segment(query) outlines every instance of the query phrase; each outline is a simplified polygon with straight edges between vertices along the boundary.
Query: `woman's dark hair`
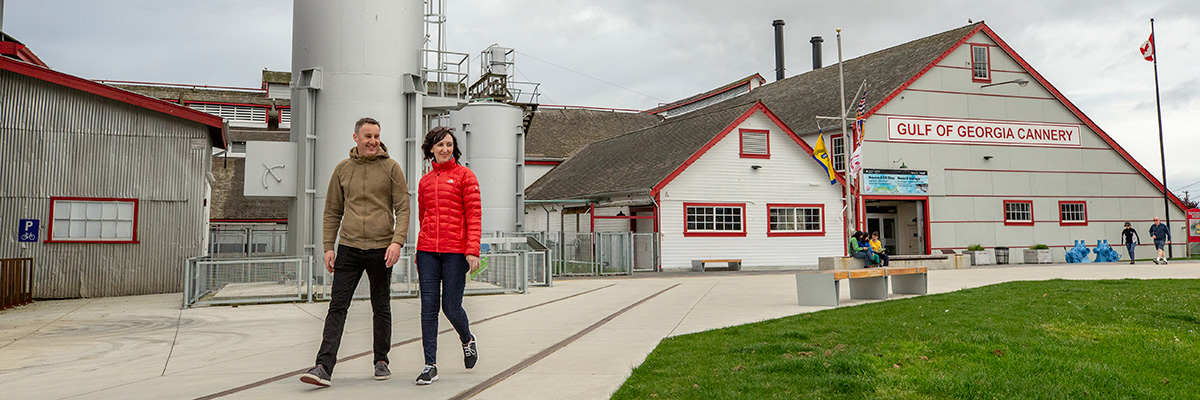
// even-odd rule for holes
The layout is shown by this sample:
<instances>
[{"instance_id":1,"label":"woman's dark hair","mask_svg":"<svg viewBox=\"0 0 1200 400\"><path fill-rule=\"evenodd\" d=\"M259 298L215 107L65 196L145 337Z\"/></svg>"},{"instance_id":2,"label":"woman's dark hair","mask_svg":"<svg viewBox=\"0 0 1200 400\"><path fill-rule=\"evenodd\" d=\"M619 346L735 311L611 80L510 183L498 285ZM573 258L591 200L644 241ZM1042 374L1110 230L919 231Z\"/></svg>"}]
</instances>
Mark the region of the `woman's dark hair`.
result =
<instances>
[{"instance_id":1,"label":"woman's dark hair","mask_svg":"<svg viewBox=\"0 0 1200 400\"><path fill-rule=\"evenodd\" d=\"M433 127L427 134L421 147L425 160L434 160L435 158L432 152L433 146L441 141L449 134L453 142L453 157L456 161L461 158L461 150L456 137L452 134L453 128L445 127Z\"/></svg>"},{"instance_id":2,"label":"woman's dark hair","mask_svg":"<svg viewBox=\"0 0 1200 400\"><path fill-rule=\"evenodd\" d=\"M855 231L852 236L853 238L858 239L862 239L865 235L866 234L862 231Z\"/></svg>"}]
</instances>

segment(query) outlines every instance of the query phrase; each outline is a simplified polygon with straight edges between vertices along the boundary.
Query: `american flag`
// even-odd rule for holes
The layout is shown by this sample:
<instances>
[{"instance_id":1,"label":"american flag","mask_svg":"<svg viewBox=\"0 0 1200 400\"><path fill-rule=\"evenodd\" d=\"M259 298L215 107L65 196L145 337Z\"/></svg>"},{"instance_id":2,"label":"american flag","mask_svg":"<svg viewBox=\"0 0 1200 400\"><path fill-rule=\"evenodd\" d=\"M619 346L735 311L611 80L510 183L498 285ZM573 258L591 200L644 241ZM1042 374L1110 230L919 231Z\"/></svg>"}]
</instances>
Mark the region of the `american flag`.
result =
<instances>
[{"instance_id":1,"label":"american flag","mask_svg":"<svg viewBox=\"0 0 1200 400\"><path fill-rule=\"evenodd\" d=\"M854 125L855 137L855 147L861 146L863 139L863 125L865 120L864 116L865 110L866 91L864 90L856 111L856 117Z\"/></svg>"}]
</instances>

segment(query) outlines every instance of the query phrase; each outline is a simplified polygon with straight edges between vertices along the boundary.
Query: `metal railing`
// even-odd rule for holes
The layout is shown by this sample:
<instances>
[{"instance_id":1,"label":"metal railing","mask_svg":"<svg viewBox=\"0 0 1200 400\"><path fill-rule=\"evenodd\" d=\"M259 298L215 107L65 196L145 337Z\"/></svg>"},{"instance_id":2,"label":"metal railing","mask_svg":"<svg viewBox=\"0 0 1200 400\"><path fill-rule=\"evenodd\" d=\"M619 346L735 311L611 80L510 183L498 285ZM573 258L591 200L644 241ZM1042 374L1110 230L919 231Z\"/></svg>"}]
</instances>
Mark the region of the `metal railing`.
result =
<instances>
[{"instance_id":1,"label":"metal railing","mask_svg":"<svg viewBox=\"0 0 1200 400\"><path fill-rule=\"evenodd\" d=\"M331 299L333 276L325 270L321 262L310 257L272 257L237 259L198 257L187 260L185 269L183 307L188 308L197 305L219 305L306 301L326 301ZM488 263L488 268L467 282L465 295L508 293L526 293L530 285L550 286L552 278L547 267L547 254L543 251L500 250L483 253L481 258ZM419 281L413 252L407 250L393 268L389 284L391 298L409 298L419 296ZM355 291L353 299L369 299L369 280L364 273Z\"/></svg>"},{"instance_id":2,"label":"metal railing","mask_svg":"<svg viewBox=\"0 0 1200 400\"><path fill-rule=\"evenodd\" d=\"M391 269L392 273L389 282L391 298L409 298L419 296L419 291L414 260L410 254L404 254ZM333 275L326 270L322 265L315 265L314 275L319 279L314 283L319 289L314 295L314 300L330 300L332 296L332 289ZM364 273L360 279L352 298L358 300L370 298L369 285L369 277Z\"/></svg>"},{"instance_id":3,"label":"metal railing","mask_svg":"<svg viewBox=\"0 0 1200 400\"><path fill-rule=\"evenodd\" d=\"M33 258L13 258L11 259L0 259L0 310L6 309L27 304L32 302Z\"/></svg>"},{"instance_id":4,"label":"metal railing","mask_svg":"<svg viewBox=\"0 0 1200 400\"><path fill-rule=\"evenodd\" d=\"M236 259L214 259L210 257L198 257L187 260L185 270L183 287L184 291L183 307L187 308L194 305L212 305L304 301L312 301L313 280L312 275L313 261L311 257L299 257L287 258L279 257Z\"/></svg>"},{"instance_id":5,"label":"metal railing","mask_svg":"<svg viewBox=\"0 0 1200 400\"><path fill-rule=\"evenodd\" d=\"M658 233L608 232L584 233L567 234L562 232L551 232L546 234L546 245L550 251L549 258L550 268L553 276L584 276L629 275L636 271L655 271L659 262Z\"/></svg>"}]
</instances>

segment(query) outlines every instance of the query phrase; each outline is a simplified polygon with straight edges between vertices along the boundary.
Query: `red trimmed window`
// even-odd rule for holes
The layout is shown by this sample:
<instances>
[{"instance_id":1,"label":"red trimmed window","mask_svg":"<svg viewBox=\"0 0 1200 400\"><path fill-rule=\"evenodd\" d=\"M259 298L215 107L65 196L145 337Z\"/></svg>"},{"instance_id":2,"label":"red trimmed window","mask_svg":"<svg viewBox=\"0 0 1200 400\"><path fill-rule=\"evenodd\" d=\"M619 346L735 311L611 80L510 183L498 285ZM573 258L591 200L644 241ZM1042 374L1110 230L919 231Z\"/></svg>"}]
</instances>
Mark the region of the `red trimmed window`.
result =
<instances>
[{"instance_id":1,"label":"red trimmed window","mask_svg":"<svg viewBox=\"0 0 1200 400\"><path fill-rule=\"evenodd\" d=\"M990 46L982 44L979 45L973 44L970 46L971 52L972 78L974 82L991 82L990 67Z\"/></svg>"},{"instance_id":2,"label":"red trimmed window","mask_svg":"<svg viewBox=\"0 0 1200 400\"><path fill-rule=\"evenodd\" d=\"M740 154L741 158L755 158L770 159L769 131L760 129L739 129Z\"/></svg>"},{"instance_id":3,"label":"red trimmed window","mask_svg":"<svg viewBox=\"0 0 1200 400\"><path fill-rule=\"evenodd\" d=\"M1005 200L1004 205L1005 225L1034 225L1033 217L1032 200Z\"/></svg>"},{"instance_id":4,"label":"red trimmed window","mask_svg":"<svg viewBox=\"0 0 1200 400\"><path fill-rule=\"evenodd\" d=\"M768 236L825 236L823 214L824 205L820 204L768 204Z\"/></svg>"},{"instance_id":5,"label":"red trimmed window","mask_svg":"<svg viewBox=\"0 0 1200 400\"><path fill-rule=\"evenodd\" d=\"M137 232L138 199L83 198L51 197L50 236L45 242L78 243L138 243Z\"/></svg>"},{"instance_id":6,"label":"red trimmed window","mask_svg":"<svg viewBox=\"0 0 1200 400\"><path fill-rule=\"evenodd\" d=\"M684 203L685 213L685 236L746 236L745 223L745 204Z\"/></svg>"},{"instance_id":7,"label":"red trimmed window","mask_svg":"<svg viewBox=\"0 0 1200 400\"><path fill-rule=\"evenodd\" d=\"M835 171L840 172L845 171L845 160L844 156L845 146L844 136L840 135L831 135L829 138L830 157L832 158L832 164Z\"/></svg>"},{"instance_id":8,"label":"red trimmed window","mask_svg":"<svg viewBox=\"0 0 1200 400\"><path fill-rule=\"evenodd\" d=\"M1087 216L1087 211L1086 202L1082 201L1059 201L1060 215L1060 225L1087 225L1088 221Z\"/></svg>"}]
</instances>

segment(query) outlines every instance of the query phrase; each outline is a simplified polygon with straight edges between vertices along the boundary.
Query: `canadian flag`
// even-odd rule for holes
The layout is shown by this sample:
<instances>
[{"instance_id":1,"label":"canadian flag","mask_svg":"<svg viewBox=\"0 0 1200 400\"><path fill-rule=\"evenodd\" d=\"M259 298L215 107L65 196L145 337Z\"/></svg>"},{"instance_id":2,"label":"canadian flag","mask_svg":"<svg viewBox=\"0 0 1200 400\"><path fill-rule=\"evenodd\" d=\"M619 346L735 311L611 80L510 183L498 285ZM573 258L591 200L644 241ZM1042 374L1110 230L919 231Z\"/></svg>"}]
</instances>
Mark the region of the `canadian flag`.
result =
<instances>
[{"instance_id":1,"label":"canadian flag","mask_svg":"<svg viewBox=\"0 0 1200 400\"><path fill-rule=\"evenodd\" d=\"M1154 61L1154 55L1155 51L1154 38L1152 33L1148 40L1143 43L1140 48L1141 53L1146 61Z\"/></svg>"}]
</instances>

